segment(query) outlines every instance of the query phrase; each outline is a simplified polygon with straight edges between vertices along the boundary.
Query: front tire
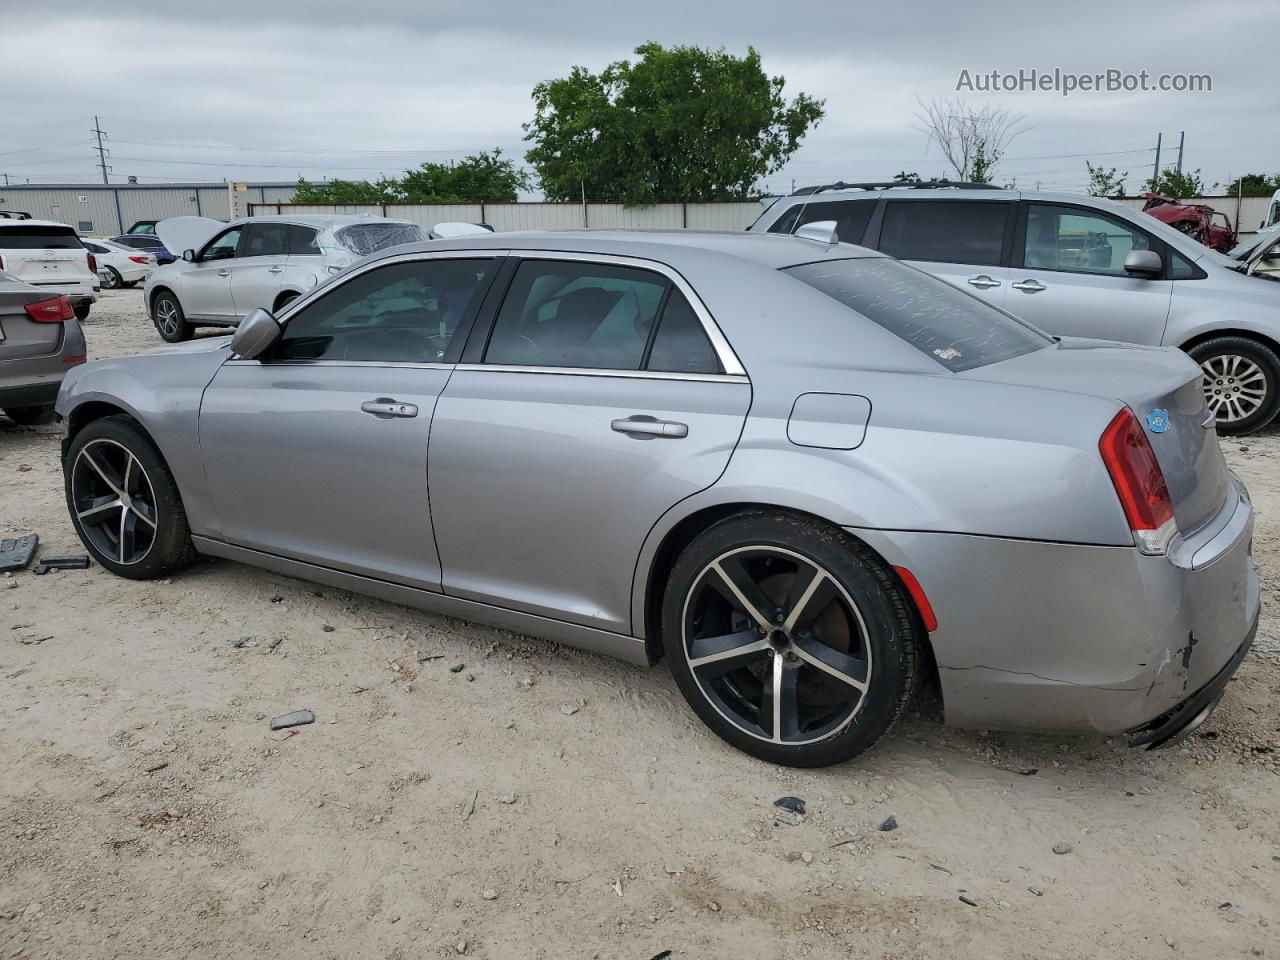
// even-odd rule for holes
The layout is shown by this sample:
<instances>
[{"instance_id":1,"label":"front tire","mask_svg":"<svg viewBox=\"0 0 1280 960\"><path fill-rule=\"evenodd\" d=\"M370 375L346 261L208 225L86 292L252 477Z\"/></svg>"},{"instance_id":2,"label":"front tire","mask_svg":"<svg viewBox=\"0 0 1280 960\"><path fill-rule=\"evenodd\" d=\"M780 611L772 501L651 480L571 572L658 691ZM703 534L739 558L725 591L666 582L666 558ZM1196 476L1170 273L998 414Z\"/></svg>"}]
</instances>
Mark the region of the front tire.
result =
<instances>
[{"instance_id":1,"label":"front tire","mask_svg":"<svg viewBox=\"0 0 1280 960\"><path fill-rule=\"evenodd\" d=\"M188 565L196 557L177 484L155 446L130 417L114 416L93 421L74 437L64 463L64 485L69 512L78 536L97 562L116 575L132 579L151 579L165 576Z\"/></svg>"},{"instance_id":2,"label":"front tire","mask_svg":"<svg viewBox=\"0 0 1280 960\"><path fill-rule=\"evenodd\" d=\"M186 321L184 312L175 294L167 290L163 290L153 299L152 310L152 318L157 331L164 341L171 343L185 342L191 338L193 331L192 325Z\"/></svg>"},{"instance_id":3,"label":"front tire","mask_svg":"<svg viewBox=\"0 0 1280 960\"><path fill-rule=\"evenodd\" d=\"M1187 352L1200 364L1204 374L1204 389L1207 402L1216 419L1218 432L1223 435L1236 435L1252 433L1269 423L1280 409L1280 359L1273 350L1258 341L1239 336L1221 336L1200 343Z\"/></svg>"},{"instance_id":4,"label":"front tire","mask_svg":"<svg viewBox=\"0 0 1280 960\"><path fill-rule=\"evenodd\" d=\"M45 425L53 421L55 414L54 404L47 404L43 405L18 407L4 407L4 412L14 423L25 426Z\"/></svg>"},{"instance_id":5,"label":"front tire","mask_svg":"<svg viewBox=\"0 0 1280 960\"><path fill-rule=\"evenodd\" d=\"M741 750L766 761L794 767L818 767L849 760L875 743L902 714L916 684L919 636L908 603L893 572L866 546L838 529L810 519L778 512L752 511L721 520L697 537L682 553L672 569L663 600L663 637L668 665L691 708L717 735Z\"/></svg>"}]
</instances>

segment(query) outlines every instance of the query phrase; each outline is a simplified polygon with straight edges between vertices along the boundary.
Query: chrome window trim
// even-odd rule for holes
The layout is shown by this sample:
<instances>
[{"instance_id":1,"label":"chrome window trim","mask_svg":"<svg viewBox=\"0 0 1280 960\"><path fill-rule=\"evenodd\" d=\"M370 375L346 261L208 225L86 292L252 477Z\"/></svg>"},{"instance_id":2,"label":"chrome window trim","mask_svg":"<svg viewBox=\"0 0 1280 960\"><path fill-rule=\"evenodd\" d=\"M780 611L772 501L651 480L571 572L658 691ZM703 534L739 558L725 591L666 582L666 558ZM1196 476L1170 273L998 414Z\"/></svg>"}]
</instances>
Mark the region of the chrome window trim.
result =
<instances>
[{"instance_id":1,"label":"chrome window trim","mask_svg":"<svg viewBox=\"0 0 1280 960\"><path fill-rule=\"evenodd\" d=\"M584 263L597 263L631 267L658 273L666 278L683 294L698 317L704 331L716 354L725 373L721 375L701 375L702 377L721 376L746 378L745 369L700 297L679 271L660 261L638 257L575 251L563 251L514 248L507 252L512 256L527 260L559 260ZM541 371L567 369L556 367L521 367L510 368L518 372ZM650 371L616 371L622 373L650 374ZM609 371L597 371L597 375Z\"/></svg>"},{"instance_id":2,"label":"chrome window trim","mask_svg":"<svg viewBox=\"0 0 1280 960\"><path fill-rule=\"evenodd\" d=\"M356 361L346 360L285 360L275 361L265 364L256 359L235 359L224 360L224 365L268 365L273 368L299 366L311 367L316 366L360 368L391 368L453 370L455 365L435 362Z\"/></svg>"},{"instance_id":3,"label":"chrome window trim","mask_svg":"<svg viewBox=\"0 0 1280 960\"><path fill-rule=\"evenodd\" d=\"M740 383L746 384L750 382L746 374L705 374L662 371L632 370L552 366L528 366L520 365L459 363L454 367L457 371L599 377L659 380Z\"/></svg>"}]
</instances>

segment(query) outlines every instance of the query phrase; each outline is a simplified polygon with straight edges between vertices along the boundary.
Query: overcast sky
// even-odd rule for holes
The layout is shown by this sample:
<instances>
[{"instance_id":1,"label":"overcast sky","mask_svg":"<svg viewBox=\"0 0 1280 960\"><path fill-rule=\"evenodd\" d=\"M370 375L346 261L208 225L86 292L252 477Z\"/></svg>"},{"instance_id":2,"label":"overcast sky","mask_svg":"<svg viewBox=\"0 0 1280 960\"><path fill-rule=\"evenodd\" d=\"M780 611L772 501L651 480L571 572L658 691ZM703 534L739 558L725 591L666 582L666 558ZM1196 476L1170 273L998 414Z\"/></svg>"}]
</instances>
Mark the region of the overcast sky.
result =
<instances>
[{"instance_id":1,"label":"overcast sky","mask_svg":"<svg viewBox=\"0 0 1280 960\"><path fill-rule=\"evenodd\" d=\"M0 0L8 62L0 105L0 170L17 183L99 181L89 129L95 112L108 133L113 182L135 174L143 183L174 180L366 178L498 146L524 161L521 124L531 118L531 86L581 65L596 71L646 41L760 50L768 73L785 75L788 90L826 98L827 117L768 186L774 190L837 179L886 179L903 168L934 176L947 172L937 149L915 127L918 100L955 96L959 74L1026 69L1212 74L1208 93L964 93L973 106L991 104L1025 114L1027 131L1014 142L997 178L1020 186L1082 190L1086 158L1129 172L1131 188L1150 172L1157 132L1164 132L1164 160L1173 163L1179 130L1187 131L1185 168L1201 168L1207 184L1248 172L1280 172L1280 98L1275 91L1275 22L1256 0L1156 4L1003 2L825 3L716 0L641 3L390 0L220 0L217 4Z\"/></svg>"}]
</instances>

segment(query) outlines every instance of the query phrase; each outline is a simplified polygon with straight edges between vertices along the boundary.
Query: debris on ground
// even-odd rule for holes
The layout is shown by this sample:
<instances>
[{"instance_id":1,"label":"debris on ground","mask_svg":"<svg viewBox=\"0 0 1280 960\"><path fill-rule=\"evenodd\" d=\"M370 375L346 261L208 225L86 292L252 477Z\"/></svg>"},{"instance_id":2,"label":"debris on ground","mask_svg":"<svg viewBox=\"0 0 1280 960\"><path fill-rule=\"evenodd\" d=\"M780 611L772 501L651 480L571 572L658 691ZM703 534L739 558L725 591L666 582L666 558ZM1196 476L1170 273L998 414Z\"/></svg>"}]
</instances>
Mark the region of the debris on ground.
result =
<instances>
[{"instance_id":1,"label":"debris on ground","mask_svg":"<svg viewBox=\"0 0 1280 960\"><path fill-rule=\"evenodd\" d=\"M144 772L150 774L162 770L168 766L168 761L160 761L151 764L144 768Z\"/></svg>"},{"instance_id":2,"label":"debris on ground","mask_svg":"<svg viewBox=\"0 0 1280 960\"><path fill-rule=\"evenodd\" d=\"M453 665L449 668L450 672L456 674L461 672L465 667L465 663L459 662Z\"/></svg>"},{"instance_id":3,"label":"debris on ground","mask_svg":"<svg viewBox=\"0 0 1280 960\"><path fill-rule=\"evenodd\" d=\"M270 725L272 730L280 730L286 728L314 723L315 717L312 711L308 709L303 709L272 718Z\"/></svg>"},{"instance_id":4,"label":"debris on ground","mask_svg":"<svg viewBox=\"0 0 1280 960\"><path fill-rule=\"evenodd\" d=\"M561 705L560 710L561 713L567 716L571 716L577 713L579 708L575 704L566 703Z\"/></svg>"},{"instance_id":5,"label":"debris on ground","mask_svg":"<svg viewBox=\"0 0 1280 960\"><path fill-rule=\"evenodd\" d=\"M256 645L256 640L254 636L250 635L242 636L237 640L232 641L232 646L237 649L242 649Z\"/></svg>"},{"instance_id":6,"label":"debris on ground","mask_svg":"<svg viewBox=\"0 0 1280 960\"><path fill-rule=\"evenodd\" d=\"M882 832L890 832L898 829L898 823L895 816L891 815L878 825L878 829Z\"/></svg>"},{"instance_id":7,"label":"debris on ground","mask_svg":"<svg viewBox=\"0 0 1280 960\"><path fill-rule=\"evenodd\" d=\"M87 554L80 555L50 556L41 558L39 562L33 569L34 575L43 575L51 571L75 569L88 569L90 562Z\"/></svg>"},{"instance_id":8,"label":"debris on ground","mask_svg":"<svg viewBox=\"0 0 1280 960\"><path fill-rule=\"evenodd\" d=\"M774 801L774 806L776 806L802 816L806 813L806 805L804 800L800 798L792 796L784 796Z\"/></svg>"},{"instance_id":9,"label":"debris on ground","mask_svg":"<svg viewBox=\"0 0 1280 960\"><path fill-rule=\"evenodd\" d=\"M1063 855L1071 853L1074 849L1072 843L1065 841L1059 841L1054 844L1052 848L1054 854Z\"/></svg>"},{"instance_id":10,"label":"debris on ground","mask_svg":"<svg viewBox=\"0 0 1280 960\"><path fill-rule=\"evenodd\" d=\"M978 905L976 899L966 894L960 894L959 897L960 902L970 906L975 907Z\"/></svg>"},{"instance_id":11,"label":"debris on ground","mask_svg":"<svg viewBox=\"0 0 1280 960\"><path fill-rule=\"evenodd\" d=\"M267 646L269 651L274 652L283 642L285 638L281 635L270 640Z\"/></svg>"},{"instance_id":12,"label":"debris on ground","mask_svg":"<svg viewBox=\"0 0 1280 960\"><path fill-rule=\"evenodd\" d=\"M39 539L37 534L32 533L16 538L0 539L0 571L10 571L24 569L28 566L34 555Z\"/></svg>"},{"instance_id":13,"label":"debris on ground","mask_svg":"<svg viewBox=\"0 0 1280 960\"><path fill-rule=\"evenodd\" d=\"M336 628L331 625L326 623L322 625L322 631L327 633L334 632Z\"/></svg>"},{"instance_id":14,"label":"debris on ground","mask_svg":"<svg viewBox=\"0 0 1280 960\"><path fill-rule=\"evenodd\" d=\"M504 804L510 805L516 803L516 796L514 792L509 792L499 797L499 801Z\"/></svg>"},{"instance_id":15,"label":"debris on ground","mask_svg":"<svg viewBox=\"0 0 1280 960\"><path fill-rule=\"evenodd\" d=\"M464 805L462 812L461 818L464 822L470 819L475 810L478 797L478 790L476 790Z\"/></svg>"},{"instance_id":16,"label":"debris on ground","mask_svg":"<svg viewBox=\"0 0 1280 960\"><path fill-rule=\"evenodd\" d=\"M1035 767L1027 767L1019 770L1018 773L1023 776L1032 776L1038 774L1039 769Z\"/></svg>"},{"instance_id":17,"label":"debris on ground","mask_svg":"<svg viewBox=\"0 0 1280 960\"><path fill-rule=\"evenodd\" d=\"M481 895L483 900L491 901L496 900L498 896L497 890L491 889L485 889Z\"/></svg>"}]
</instances>

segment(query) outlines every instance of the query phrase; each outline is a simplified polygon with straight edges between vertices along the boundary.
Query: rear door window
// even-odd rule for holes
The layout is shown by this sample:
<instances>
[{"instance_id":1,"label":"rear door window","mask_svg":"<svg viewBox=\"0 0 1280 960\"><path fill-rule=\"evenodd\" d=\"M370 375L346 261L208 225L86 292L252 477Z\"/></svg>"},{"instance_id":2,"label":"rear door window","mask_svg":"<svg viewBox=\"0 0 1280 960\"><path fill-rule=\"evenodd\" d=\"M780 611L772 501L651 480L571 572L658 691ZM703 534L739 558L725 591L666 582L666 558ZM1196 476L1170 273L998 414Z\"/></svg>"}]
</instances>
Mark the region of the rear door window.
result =
<instances>
[{"instance_id":1,"label":"rear door window","mask_svg":"<svg viewBox=\"0 0 1280 960\"><path fill-rule=\"evenodd\" d=\"M886 207L879 243L881 251L899 259L990 266L1001 266L1006 232L1013 207L1013 203L996 201L889 200Z\"/></svg>"},{"instance_id":2,"label":"rear door window","mask_svg":"<svg viewBox=\"0 0 1280 960\"><path fill-rule=\"evenodd\" d=\"M72 249L82 248L82 244L74 230L69 227L30 225L15 224L0 226L0 248L13 250Z\"/></svg>"},{"instance_id":3,"label":"rear door window","mask_svg":"<svg viewBox=\"0 0 1280 960\"><path fill-rule=\"evenodd\" d=\"M240 245L238 257L285 256L288 251L288 235L290 226L284 223L264 222L248 224L244 229L244 237Z\"/></svg>"},{"instance_id":4,"label":"rear door window","mask_svg":"<svg viewBox=\"0 0 1280 960\"><path fill-rule=\"evenodd\" d=\"M843 243L862 244L865 231L876 206L876 199L832 201L810 203L805 205L796 224L796 228L812 222L832 221L836 223L837 238Z\"/></svg>"},{"instance_id":5,"label":"rear door window","mask_svg":"<svg viewBox=\"0 0 1280 960\"><path fill-rule=\"evenodd\" d=\"M645 370L694 374L721 374L723 370L699 318L683 294L673 287L669 292L657 329L652 338Z\"/></svg>"},{"instance_id":6,"label":"rear door window","mask_svg":"<svg viewBox=\"0 0 1280 960\"><path fill-rule=\"evenodd\" d=\"M287 228L288 253L293 256L320 255L321 251L317 241L318 230L312 228L291 223Z\"/></svg>"},{"instance_id":7,"label":"rear door window","mask_svg":"<svg viewBox=\"0 0 1280 960\"><path fill-rule=\"evenodd\" d=\"M782 271L818 290L884 328L948 369L958 372L1005 360L1049 346L1053 340L993 306L913 267L884 257L822 261L788 268Z\"/></svg>"}]
</instances>

